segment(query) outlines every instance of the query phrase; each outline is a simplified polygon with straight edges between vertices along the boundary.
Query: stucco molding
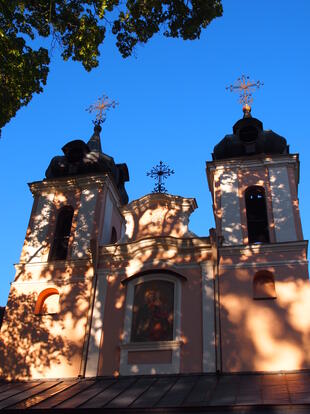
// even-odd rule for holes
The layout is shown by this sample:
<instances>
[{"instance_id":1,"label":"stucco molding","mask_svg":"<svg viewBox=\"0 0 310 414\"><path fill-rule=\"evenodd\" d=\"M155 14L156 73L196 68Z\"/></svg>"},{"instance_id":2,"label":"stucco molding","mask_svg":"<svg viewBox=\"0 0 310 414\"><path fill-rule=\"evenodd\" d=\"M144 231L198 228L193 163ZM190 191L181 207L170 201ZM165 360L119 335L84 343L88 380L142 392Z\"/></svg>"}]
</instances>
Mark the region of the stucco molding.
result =
<instances>
[{"instance_id":1,"label":"stucco molding","mask_svg":"<svg viewBox=\"0 0 310 414\"><path fill-rule=\"evenodd\" d=\"M185 198L180 196L168 194L158 193L152 193L144 196L138 199L134 200L127 205L122 207L121 210L124 213L131 212L136 209L142 209L142 208L146 209L151 206L159 203L168 207L171 208L178 206L182 206L187 208L192 213L197 207L197 203L195 198Z\"/></svg>"},{"instance_id":2,"label":"stucco molding","mask_svg":"<svg viewBox=\"0 0 310 414\"><path fill-rule=\"evenodd\" d=\"M175 341L150 342L145 342L125 343L120 345L120 349L126 349L130 351L141 351L174 350L178 350L182 344L183 342L179 340L179 341L175 340Z\"/></svg>"},{"instance_id":3,"label":"stucco molding","mask_svg":"<svg viewBox=\"0 0 310 414\"><path fill-rule=\"evenodd\" d=\"M271 156L263 157L259 159L247 159L243 157L233 158L235 159L227 159L208 162L206 163L207 171L211 172L229 169L238 169L242 170L247 169L257 169L257 167L265 167L270 165L275 166L286 166L289 164L294 164L298 163L299 159L298 154L288 154L290 155Z\"/></svg>"},{"instance_id":4,"label":"stucco molding","mask_svg":"<svg viewBox=\"0 0 310 414\"><path fill-rule=\"evenodd\" d=\"M145 261L138 269L133 270L129 267L121 267L111 271L111 266L99 269L103 271L106 276L118 274L116 275L120 278L122 284L127 283L127 279L131 279L139 276L144 273L153 273L157 271L165 273L169 273L170 272L179 274L184 281L188 279L187 274L188 270L193 269L199 269L199 263L195 262L189 263L183 263L177 264L173 261L165 259L160 260L156 258L157 259Z\"/></svg>"},{"instance_id":5,"label":"stucco molding","mask_svg":"<svg viewBox=\"0 0 310 414\"><path fill-rule=\"evenodd\" d=\"M203 253L204 252L212 254L212 247L208 238L176 238L167 236L163 237L158 236L158 237L149 238L131 242L123 244L103 246L100 246L100 256L104 261L107 256L111 257L113 262L123 261L129 258L134 258L144 252L152 250L167 251L167 249L175 249L179 255L184 255L190 252L194 251Z\"/></svg>"},{"instance_id":6,"label":"stucco molding","mask_svg":"<svg viewBox=\"0 0 310 414\"><path fill-rule=\"evenodd\" d=\"M64 269L75 267L90 267L92 266L91 257L88 259L66 260L45 261L43 262L20 262L14 265L16 271L23 271L32 267L34 268L38 267L42 267L42 271L48 270L52 265L53 269L53 270L58 269Z\"/></svg>"},{"instance_id":7,"label":"stucco molding","mask_svg":"<svg viewBox=\"0 0 310 414\"><path fill-rule=\"evenodd\" d=\"M219 247L219 252L220 256L228 256L245 255L249 257L253 254L257 255L258 254L263 254L273 252L290 252L294 251L299 252L303 249L307 250L308 246L308 240L301 240L303 241L283 242L279 243L275 243L251 245L224 246Z\"/></svg>"},{"instance_id":8,"label":"stucco molding","mask_svg":"<svg viewBox=\"0 0 310 414\"><path fill-rule=\"evenodd\" d=\"M12 286L23 285L53 285L55 284L59 286L62 285L66 284L67 285L72 283L81 282L87 282L93 279L93 276L89 276L73 277L69 276L71 277L64 278L60 278L49 280L45 280L21 281L14 281L10 283Z\"/></svg>"},{"instance_id":9,"label":"stucco molding","mask_svg":"<svg viewBox=\"0 0 310 414\"><path fill-rule=\"evenodd\" d=\"M275 261L263 262L241 263L237 263L232 265L228 265L222 264L219 266L221 269L225 269L248 268L258 268L277 267L281 267L289 265L303 265L308 266L308 260L284 260L282 261Z\"/></svg>"},{"instance_id":10,"label":"stucco molding","mask_svg":"<svg viewBox=\"0 0 310 414\"><path fill-rule=\"evenodd\" d=\"M117 190L115 186L108 173L102 174L71 177L66 177L55 179L47 179L40 181L28 183L29 188L34 196L46 193L50 193L61 190L64 191L70 191L78 189L81 190L92 188L101 188L105 186L108 187L117 202L117 206L120 207L121 205Z\"/></svg>"}]
</instances>

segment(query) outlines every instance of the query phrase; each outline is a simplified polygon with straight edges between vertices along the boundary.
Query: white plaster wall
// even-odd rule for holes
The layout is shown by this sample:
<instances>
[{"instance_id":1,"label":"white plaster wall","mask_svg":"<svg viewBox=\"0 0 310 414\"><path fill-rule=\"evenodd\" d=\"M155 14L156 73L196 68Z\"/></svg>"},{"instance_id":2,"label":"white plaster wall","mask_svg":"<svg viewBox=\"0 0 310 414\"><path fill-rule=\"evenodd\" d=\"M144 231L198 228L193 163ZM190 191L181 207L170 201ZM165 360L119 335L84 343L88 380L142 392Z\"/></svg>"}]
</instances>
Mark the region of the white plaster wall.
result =
<instances>
[{"instance_id":1,"label":"white plaster wall","mask_svg":"<svg viewBox=\"0 0 310 414\"><path fill-rule=\"evenodd\" d=\"M24 247L22 252L21 261L37 262L41 261L42 251L47 238L49 224L52 204L54 196L54 194L44 194L39 197L36 209L31 225L29 234L26 238L26 243Z\"/></svg>"},{"instance_id":2,"label":"white plaster wall","mask_svg":"<svg viewBox=\"0 0 310 414\"><path fill-rule=\"evenodd\" d=\"M103 326L104 314L105 303L107 287L107 276L105 272L98 271L98 275L97 284L95 295L93 311L88 350L86 369L85 377L92 377L97 375L99 356L101 339Z\"/></svg>"},{"instance_id":3,"label":"white plaster wall","mask_svg":"<svg viewBox=\"0 0 310 414\"><path fill-rule=\"evenodd\" d=\"M203 335L203 372L215 372L216 370L215 336L215 314L214 291L214 285L213 262L211 261L201 263L202 275L202 313Z\"/></svg>"},{"instance_id":4,"label":"white plaster wall","mask_svg":"<svg viewBox=\"0 0 310 414\"><path fill-rule=\"evenodd\" d=\"M72 259L79 259L85 257L90 247L90 241L93 223L94 223L94 217L97 197L98 193L97 189L84 189L82 192L80 202L80 206L77 219L77 223L73 245L72 252Z\"/></svg>"},{"instance_id":5,"label":"white plaster wall","mask_svg":"<svg viewBox=\"0 0 310 414\"><path fill-rule=\"evenodd\" d=\"M223 245L238 245L243 244L243 241L241 228L241 224L240 207L238 193L238 179L236 171L224 171L220 178L221 201L222 227L222 235L224 238Z\"/></svg>"},{"instance_id":6,"label":"white plaster wall","mask_svg":"<svg viewBox=\"0 0 310 414\"><path fill-rule=\"evenodd\" d=\"M113 208L113 204L110 192L108 190L106 197L105 207L104 216L103 227L100 240L100 245L109 244L111 235L111 225Z\"/></svg>"},{"instance_id":7,"label":"white plaster wall","mask_svg":"<svg viewBox=\"0 0 310 414\"><path fill-rule=\"evenodd\" d=\"M287 167L269 167L269 176L272 200L272 204L274 221L276 240L278 242L293 241L297 241L296 229L294 219L290 189Z\"/></svg>"}]
</instances>

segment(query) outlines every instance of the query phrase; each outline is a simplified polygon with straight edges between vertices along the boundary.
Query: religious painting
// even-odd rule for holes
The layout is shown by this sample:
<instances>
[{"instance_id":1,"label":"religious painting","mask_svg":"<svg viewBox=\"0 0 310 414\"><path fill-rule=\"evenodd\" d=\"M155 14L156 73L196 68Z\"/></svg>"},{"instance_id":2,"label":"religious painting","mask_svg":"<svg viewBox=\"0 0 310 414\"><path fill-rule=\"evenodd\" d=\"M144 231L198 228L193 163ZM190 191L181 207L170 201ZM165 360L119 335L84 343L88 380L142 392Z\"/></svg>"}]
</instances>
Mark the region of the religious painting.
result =
<instances>
[{"instance_id":1,"label":"religious painting","mask_svg":"<svg viewBox=\"0 0 310 414\"><path fill-rule=\"evenodd\" d=\"M174 316L173 312L174 308L174 283L162 280L154 280L135 285L134 295L133 314L131 332L131 342L165 341L173 340L173 326Z\"/></svg>"}]
</instances>

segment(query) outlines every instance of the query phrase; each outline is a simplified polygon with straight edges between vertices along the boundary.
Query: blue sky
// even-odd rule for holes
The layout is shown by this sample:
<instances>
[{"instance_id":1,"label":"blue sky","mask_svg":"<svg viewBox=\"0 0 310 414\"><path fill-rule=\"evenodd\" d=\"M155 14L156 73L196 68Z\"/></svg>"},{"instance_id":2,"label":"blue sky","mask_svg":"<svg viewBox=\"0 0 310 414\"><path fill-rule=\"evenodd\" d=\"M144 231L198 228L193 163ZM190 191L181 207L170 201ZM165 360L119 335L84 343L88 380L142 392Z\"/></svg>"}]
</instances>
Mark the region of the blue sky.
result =
<instances>
[{"instance_id":1,"label":"blue sky","mask_svg":"<svg viewBox=\"0 0 310 414\"><path fill-rule=\"evenodd\" d=\"M309 206L310 156L309 151L310 109L310 56L310 0L250 0L223 0L224 15L212 22L202 35L199 41L187 42L156 36L147 44L137 48L133 57L123 60L114 45L114 38L110 35L102 48L99 67L88 74L79 63L61 61L57 47L52 52L52 62L47 85L43 93L34 97L31 103L20 111L3 130L0 142L0 174L1 188L0 219L1 223L0 250L1 284L0 305L6 305L10 282L14 279L14 263L18 262L32 206L32 197L26 183L43 179L51 157L62 154L61 147L67 142L74 139L88 140L92 133L91 116L84 110L104 93L119 102L118 108L110 111L101 135L103 151L114 157L116 162L127 162L131 180L126 187L131 201L152 191L153 182L145 173L162 159L175 170L175 175L166 180L169 193L197 198L198 208L191 218L190 229L200 236L207 235L214 223L210 197L205 174L205 161L210 160L213 147L226 134L231 133L233 124L243 115L236 95L226 91L225 87L244 73L265 83L255 95L252 114L263 122L264 128L273 130L287 139L292 153L300 153L301 167L299 194L301 215L305 240L310 236L310 218L307 213Z\"/></svg>"}]
</instances>

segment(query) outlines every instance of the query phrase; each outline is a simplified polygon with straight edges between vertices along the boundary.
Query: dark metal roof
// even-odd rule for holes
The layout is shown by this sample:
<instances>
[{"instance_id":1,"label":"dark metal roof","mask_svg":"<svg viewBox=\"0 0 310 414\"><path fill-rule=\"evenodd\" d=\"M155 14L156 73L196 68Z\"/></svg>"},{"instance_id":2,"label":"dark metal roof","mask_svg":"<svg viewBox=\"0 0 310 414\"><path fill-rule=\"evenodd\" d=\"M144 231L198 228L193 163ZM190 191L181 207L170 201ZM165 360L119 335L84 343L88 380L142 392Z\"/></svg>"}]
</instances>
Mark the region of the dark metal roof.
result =
<instances>
[{"instance_id":1,"label":"dark metal roof","mask_svg":"<svg viewBox=\"0 0 310 414\"><path fill-rule=\"evenodd\" d=\"M212 156L214 160L227 159L236 157L256 155L259 154L275 154L280 155L289 153L289 148L287 145L286 139L272 131L264 131L262 122L255 118L249 117L245 117L237 121L233 128L233 135L226 135L214 148Z\"/></svg>"},{"instance_id":2,"label":"dark metal roof","mask_svg":"<svg viewBox=\"0 0 310 414\"><path fill-rule=\"evenodd\" d=\"M203 374L138 376L122 377L107 377L88 379L73 379L43 380L23 382L0 382L0 408L4 413L7 408L11 412L27 409L34 409L36 413L48 410L59 412L79 412L97 409L101 412L171 412L224 412L228 411L254 413L266 412L285 413L294 408L293 412L310 412L310 382L310 372L272 374L242 374L220 375Z\"/></svg>"},{"instance_id":3,"label":"dark metal roof","mask_svg":"<svg viewBox=\"0 0 310 414\"><path fill-rule=\"evenodd\" d=\"M87 174L108 173L114 182L119 192L121 203L126 205L128 202L128 196L125 187L125 182L129 181L129 175L127 166L125 163L119 164L115 164L114 159L106 154L103 153L101 147L100 135L101 127L95 124L94 133L87 144L81 140L74 140L69 142L62 148L64 155L53 157L45 173L47 179L51 179L63 177L75 176Z\"/></svg>"}]
</instances>

